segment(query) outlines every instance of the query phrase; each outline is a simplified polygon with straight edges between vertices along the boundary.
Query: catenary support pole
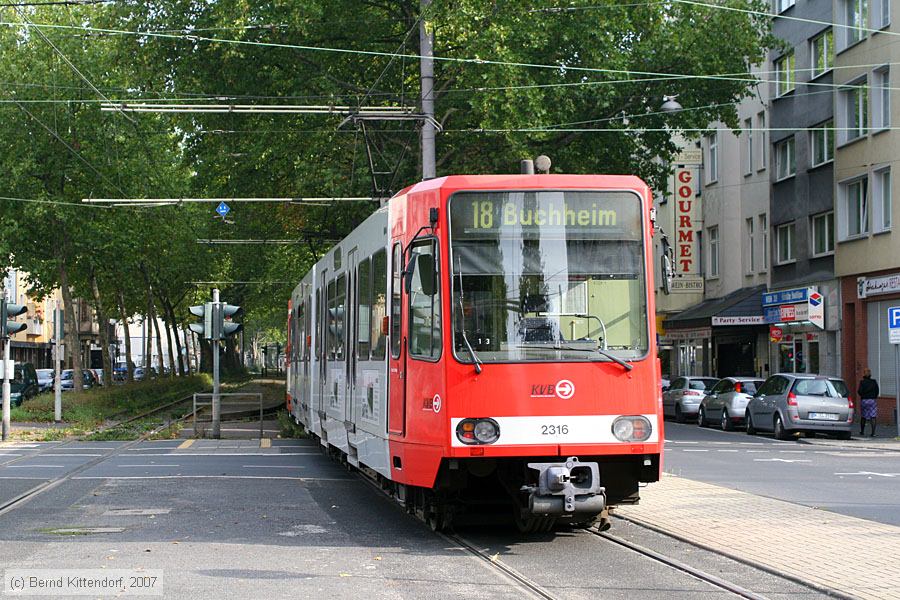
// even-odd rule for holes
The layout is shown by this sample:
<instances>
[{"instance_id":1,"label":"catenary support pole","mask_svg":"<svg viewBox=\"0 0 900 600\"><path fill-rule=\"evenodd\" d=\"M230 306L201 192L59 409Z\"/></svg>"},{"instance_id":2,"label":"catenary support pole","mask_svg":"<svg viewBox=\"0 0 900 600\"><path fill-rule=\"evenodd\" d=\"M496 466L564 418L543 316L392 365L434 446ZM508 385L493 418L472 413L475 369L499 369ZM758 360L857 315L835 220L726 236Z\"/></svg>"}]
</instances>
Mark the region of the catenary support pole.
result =
<instances>
[{"instance_id":1,"label":"catenary support pole","mask_svg":"<svg viewBox=\"0 0 900 600\"><path fill-rule=\"evenodd\" d=\"M62 317L59 300L57 300L54 313L54 419L56 423L62 421L61 382L61 362L63 358L61 345Z\"/></svg>"},{"instance_id":2,"label":"catenary support pole","mask_svg":"<svg viewBox=\"0 0 900 600\"><path fill-rule=\"evenodd\" d=\"M213 362L213 387L212 410L212 436L215 440L220 438L220 356L219 339L211 339L212 354ZM213 288L213 307L214 315L217 315L217 306L219 302L219 289ZM215 323L212 329L216 329Z\"/></svg>"},{"instance_id":3,"label":"catenary support pole","mask_svg":"<svg viewBox=\"0 0 900 600\"><path fill-rule=\"evenodd\" d=\"M420 9L419 31L420 35L420 69L422 113L425 118L421 123L422 180L433 179L436 175L435 140L433 84L434 86L433 31L429 25L426 16L432 0L420 0Z\"/></svg>"},{"instance_id":4,"label":"catenary support pole","mask_svg":"<svg viewBox=\"0 0 900 600\"><path fill-rule=\"evenodd\" d=\"M895 416L897 431L897 436L900 437L900 344L894 344L895 350L895 387L896 391Z\"/></svg>"}]
</instances>

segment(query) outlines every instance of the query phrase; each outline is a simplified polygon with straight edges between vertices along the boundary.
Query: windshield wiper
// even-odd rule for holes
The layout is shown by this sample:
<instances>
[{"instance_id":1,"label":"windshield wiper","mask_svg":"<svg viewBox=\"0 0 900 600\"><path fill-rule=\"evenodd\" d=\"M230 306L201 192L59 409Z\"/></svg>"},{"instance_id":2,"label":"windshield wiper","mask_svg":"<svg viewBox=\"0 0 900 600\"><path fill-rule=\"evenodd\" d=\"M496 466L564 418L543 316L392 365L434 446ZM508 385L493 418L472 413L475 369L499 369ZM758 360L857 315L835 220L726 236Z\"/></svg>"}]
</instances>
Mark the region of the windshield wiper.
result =
<instances>
[{"instance_id":1,"label":"windshield wiper","mask_svg":"<svg viewBox=\"0 0 900 600\"><path fill-rule=\"evenodd\" d=\"M461 329L461 333L463 341L473 362L476 374L481 374L482 370L482 364L476 354L467 337L465 322L465 315L463 297L463 284L461 262L461 258L458 257L458 274L460 288L458 298L460 311Z\"/></svg>"},{"instance_id":2,"label":"windshield wiper","mask_svg":"<svg viewBox=\"0 0 900 600\"><path fill-rule=\"evenodd\" d=\"M630 363L620 358L605 350L598 347L583 347L558 345L553 347L554 349L563 350L568 350L588 352L596 352L618 364L623 367L627 371L633 370L633 365Z\"/></svg>"}]
</instances>

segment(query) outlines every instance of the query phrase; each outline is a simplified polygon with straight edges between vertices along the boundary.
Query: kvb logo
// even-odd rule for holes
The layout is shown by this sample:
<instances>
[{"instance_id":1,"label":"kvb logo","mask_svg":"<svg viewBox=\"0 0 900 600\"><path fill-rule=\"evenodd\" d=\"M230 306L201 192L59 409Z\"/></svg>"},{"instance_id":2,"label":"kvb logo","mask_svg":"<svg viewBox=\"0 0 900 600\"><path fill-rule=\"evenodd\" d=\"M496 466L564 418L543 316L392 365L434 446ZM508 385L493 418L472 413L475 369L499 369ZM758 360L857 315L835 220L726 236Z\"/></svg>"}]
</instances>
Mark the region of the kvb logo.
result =
<instances>
[{"instance_id":1,"label":"kvb logo","mask_svg":"<svg viewBox=\"0 0 900 600\"><path fill-rule=\"evenodd\" d=\"M570 398L574 395L575 391L575 386L571 381L567 380L560 380L555 387L555 395L561 399L566 400Z\"/></svg>"}]
</instances>

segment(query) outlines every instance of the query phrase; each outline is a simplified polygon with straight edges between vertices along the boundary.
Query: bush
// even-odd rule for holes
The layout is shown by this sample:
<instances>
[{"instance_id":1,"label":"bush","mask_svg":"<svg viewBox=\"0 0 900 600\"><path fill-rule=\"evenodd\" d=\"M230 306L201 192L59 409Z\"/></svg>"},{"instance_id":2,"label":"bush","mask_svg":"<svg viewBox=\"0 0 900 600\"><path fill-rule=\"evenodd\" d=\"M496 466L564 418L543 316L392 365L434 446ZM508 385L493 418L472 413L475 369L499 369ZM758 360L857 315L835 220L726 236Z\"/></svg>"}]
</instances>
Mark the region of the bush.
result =
<instances>
[{"instance_id":1,"label":"bush","mask_svg":"<svg viewBox=\"0 0 900 600\"><path fill-rule=\"evenodd\" d=\"M212 386L211 378L205 374L186 377L167 378L94 388L80 393L67 392L62 395L63 420L86 429L98 426L106 420L133 416L170 402L186 397L193 393L208 390ZM18 421L52 421L54 416L54 394L46 393L24 402L12 412L12 419Z\"/></svg>"}]
</instances>

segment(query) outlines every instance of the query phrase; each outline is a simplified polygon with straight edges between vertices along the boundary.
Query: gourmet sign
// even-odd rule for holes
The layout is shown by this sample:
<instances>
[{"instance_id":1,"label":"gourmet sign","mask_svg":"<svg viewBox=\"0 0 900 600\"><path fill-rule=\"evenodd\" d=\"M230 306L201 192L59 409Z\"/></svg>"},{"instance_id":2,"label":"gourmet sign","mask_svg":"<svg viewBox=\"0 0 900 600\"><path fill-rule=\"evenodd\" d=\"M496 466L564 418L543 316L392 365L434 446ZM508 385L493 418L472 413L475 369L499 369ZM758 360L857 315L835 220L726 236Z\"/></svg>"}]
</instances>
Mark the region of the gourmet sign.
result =
<instances>
[{"instance_id":1,"label":"gourmet sign","mask_svg":"<svg viewBox=\"0 0 900 600\"><path fill-rule=\"evenodd\" d=\"M695 176L692 168L680 167L675 170L675 251L676 273L682 275L698 273L697 242L694 221L696 196L695 191Z\"/></svg>"}]
</instances>

